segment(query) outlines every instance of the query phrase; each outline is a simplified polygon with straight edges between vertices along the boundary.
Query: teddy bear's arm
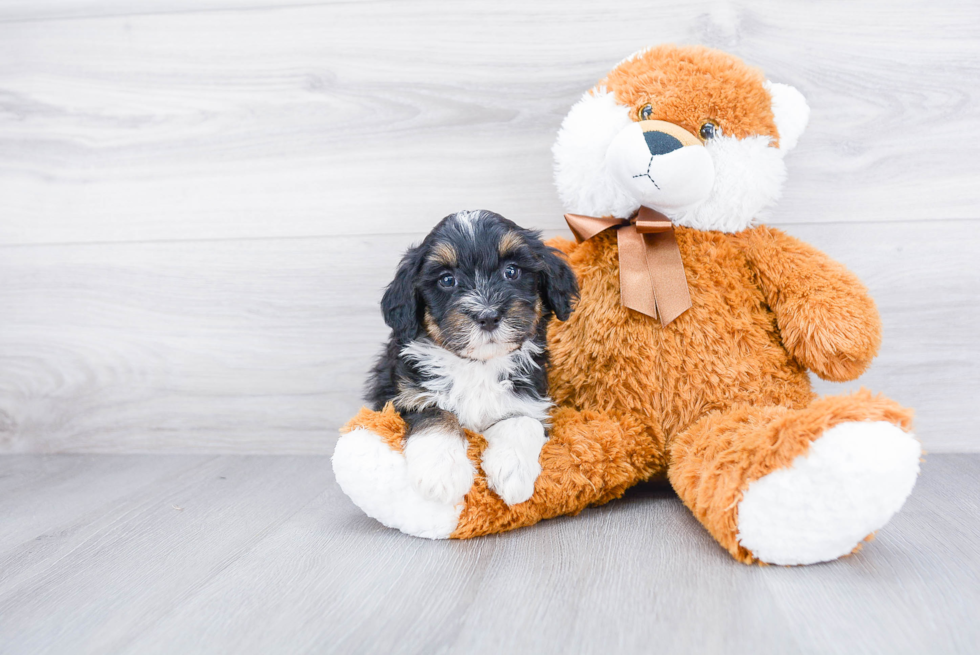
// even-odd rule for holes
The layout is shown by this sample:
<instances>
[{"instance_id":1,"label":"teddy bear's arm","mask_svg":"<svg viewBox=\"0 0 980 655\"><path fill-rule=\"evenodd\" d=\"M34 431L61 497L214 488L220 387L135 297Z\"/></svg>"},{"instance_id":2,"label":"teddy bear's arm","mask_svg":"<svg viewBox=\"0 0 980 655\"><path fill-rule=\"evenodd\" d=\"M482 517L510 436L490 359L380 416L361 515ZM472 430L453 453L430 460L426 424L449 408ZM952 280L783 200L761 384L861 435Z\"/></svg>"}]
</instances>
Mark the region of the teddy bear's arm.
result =
<instances>
[{"instance_id":1,"label":"teddy bear's arm","mask_svg":"<svg viewBox=\"0 0 980 655\"><path fill-rule=\"evenodd\" d=\"M792 356L823 379L837 382L855 379L865 371L878 351L881 339L881 327L877 309L866 288L852 272L817 249L774 228L760 226L737 235L756 274L758 283L776 317L783 342Z\"/></svg>"}]
</instances>

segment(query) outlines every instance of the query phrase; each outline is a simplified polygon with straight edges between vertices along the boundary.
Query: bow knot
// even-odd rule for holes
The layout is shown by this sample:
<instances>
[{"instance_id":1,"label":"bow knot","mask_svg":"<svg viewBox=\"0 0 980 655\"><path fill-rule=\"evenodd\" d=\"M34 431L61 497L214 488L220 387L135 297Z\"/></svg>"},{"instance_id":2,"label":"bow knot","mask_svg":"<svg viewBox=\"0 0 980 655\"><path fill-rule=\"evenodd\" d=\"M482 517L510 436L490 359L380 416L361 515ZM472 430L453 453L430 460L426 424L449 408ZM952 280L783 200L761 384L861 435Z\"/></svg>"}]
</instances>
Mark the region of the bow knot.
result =
<instances>
[{"instance_id":1,"label":"bow knot","mask_svg":"<svg viewBox=\"0 0 980 655\"><path fill-rule=\"evenodd\" d=\"M655 318L659 317L662 326L666 326L692 306L682 260L670 219L655 210L643 206L633 218L595 217L565 213L565 219L579 244L610 228L616 228L620 263L621 302L626 307Z\"/></svg>"}]
</instances>

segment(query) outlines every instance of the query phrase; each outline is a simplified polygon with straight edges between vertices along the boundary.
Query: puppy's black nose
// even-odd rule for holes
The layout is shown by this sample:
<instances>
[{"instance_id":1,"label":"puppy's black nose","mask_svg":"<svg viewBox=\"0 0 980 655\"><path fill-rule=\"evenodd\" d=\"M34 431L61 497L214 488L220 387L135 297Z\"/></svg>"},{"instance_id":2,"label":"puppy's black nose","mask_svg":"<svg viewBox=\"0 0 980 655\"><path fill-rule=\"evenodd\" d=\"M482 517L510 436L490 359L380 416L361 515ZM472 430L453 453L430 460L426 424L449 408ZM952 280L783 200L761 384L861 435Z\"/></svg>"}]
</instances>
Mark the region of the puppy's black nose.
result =
<instances>
[{"instance_id":1,"label":"puppy's black nose","mask_svg":"<svg viewBox=\"0 0 980 655\"><path fill-rule=\"evenodd\" d=\"M494 311L485 311L476 318L476 322L480 325L483 330L492 331L497 328L501 320L501 316L500 312Z\"/></svg>"}]
</instances>

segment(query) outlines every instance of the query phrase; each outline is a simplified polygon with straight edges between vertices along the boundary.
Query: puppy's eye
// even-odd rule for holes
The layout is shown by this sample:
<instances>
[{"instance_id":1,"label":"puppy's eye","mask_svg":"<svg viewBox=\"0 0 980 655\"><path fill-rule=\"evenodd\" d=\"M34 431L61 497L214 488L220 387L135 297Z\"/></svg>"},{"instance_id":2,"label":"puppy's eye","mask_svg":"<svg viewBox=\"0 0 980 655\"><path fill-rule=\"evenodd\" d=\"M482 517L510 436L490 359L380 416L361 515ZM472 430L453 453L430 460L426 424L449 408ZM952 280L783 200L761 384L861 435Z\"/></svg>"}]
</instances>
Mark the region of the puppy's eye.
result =
<instances>
[{"instance_id":1,"label":"puppy's eye","mask_svg":"<svg viewBox=\"0 0 980 655\"><path fill-rule=\"evenodd\" d=\"M438 283L441 287L446 288L451 288L456 286L456 279L451 273L446 273L439 278Z\"/></svg>"},{"instance_id":2,"label":"puppy's eye","mask_svg":"<svg viewBox=\"0 0 980 655\"><path fill-rule=\"evenodd\" d=\"M717 124L712 121L708 121L701 125L699 132L700 138L705 141L721 135L721 129Z\"/></svg>"},{"instance_id":3,"label":"puppy's eye","mask_svg":"<svg viewBox=\"0 0 980 655\"><path fill-rule=\"evenodd\" d=\"M639 120L649 120L652 115L652 107L650 104L646 104L639 110L638 114Z\"/></svg>"},{"instance_id":4,"label":"puppy's eye","mask_svg":"<svg viewBox=\"0 0 980 655\"><path fill-rule=\"evenodd\" d=\"M519 267L513 264L509 264L504 270L504 277L509 280L516 280L521 277L522 271Z\"/></svg>"}]
</instances>

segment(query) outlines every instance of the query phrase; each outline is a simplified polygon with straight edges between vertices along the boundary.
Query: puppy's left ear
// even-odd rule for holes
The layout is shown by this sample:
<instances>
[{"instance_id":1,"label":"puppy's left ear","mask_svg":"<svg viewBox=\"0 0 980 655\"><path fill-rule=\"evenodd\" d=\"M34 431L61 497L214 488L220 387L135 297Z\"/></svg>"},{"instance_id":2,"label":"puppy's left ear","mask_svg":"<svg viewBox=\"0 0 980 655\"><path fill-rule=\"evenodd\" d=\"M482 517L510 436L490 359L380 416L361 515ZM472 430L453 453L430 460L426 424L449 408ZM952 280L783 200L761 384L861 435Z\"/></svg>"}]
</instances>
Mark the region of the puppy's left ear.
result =
<instances>
[{"instance_id":1,"label":"puppy's left ear","mask_svg":"<svg viewBox=\"0 0 980 655\"><path fill-rule=\"evenodd\" d=\"M381 307L385 322L393 331L395 338L402 342L415 338L419 330L420 319L419 304L420 300L415 288L416 279L420 271L423 257L423 245L412 247L406 252L398 266L395 278L386 289L381 302Z\"/></svg>"},{"instance_id":2,"label":"puppy's left ear","mask_svg":"<svg viewBox=\"0 0 980 655\"><path fill-rule=\"evenodd\" d=\"M543 265L540 274L540 292L544 299L546 304L560 321L567 321L571 313L574 301L578 298L579 290L575 275L561 253L556 249L541 244L536 248L538 257Z\"/></svg>"},{"instance_id":3,"label":"puppy's left ear","mask_svg":"<svg viewBox=\"0 0 980 655\"><path fill-rule=\"evenodd\" d=\"M784 153L794 148L807 125L810 111L804 96L792 86L767 81L765 85L771 96L772 100L771 106L779 136L779 150Z\"/></svg>"}]
</instances>

